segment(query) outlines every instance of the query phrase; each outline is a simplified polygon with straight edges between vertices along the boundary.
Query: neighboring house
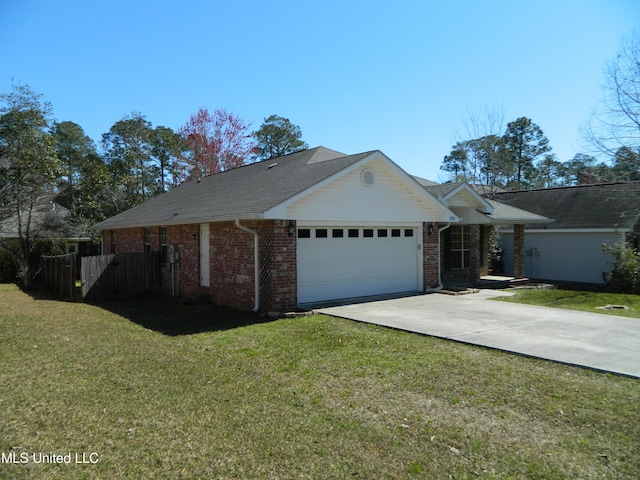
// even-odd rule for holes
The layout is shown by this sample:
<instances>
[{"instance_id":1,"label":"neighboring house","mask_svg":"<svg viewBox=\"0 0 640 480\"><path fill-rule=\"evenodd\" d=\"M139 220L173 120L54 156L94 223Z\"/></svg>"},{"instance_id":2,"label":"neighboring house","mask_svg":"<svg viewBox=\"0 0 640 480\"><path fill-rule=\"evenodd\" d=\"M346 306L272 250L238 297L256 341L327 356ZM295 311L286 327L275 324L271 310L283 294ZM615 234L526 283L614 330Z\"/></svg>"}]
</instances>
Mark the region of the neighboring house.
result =
<instances>
[{"instance_id":1,"label":"neighboring house","mask_svg":"<svg viewBox=\"0 0 640 480\"><path fill-rule=\"evenodd\" d=\"M24 236L28 226L30 238L53 239L64 242L66 253L75 253L81 251L89 253L95 253L90 247L91 238L86 233L80 232L70 226L69 219L71 212L66 208L56 203L50 197L45 197L36 203L30 213L26 211L22 213L22 227ZM0 221L0 239L19 239L19 223L18 214L14 213Z\"/></svg>"},{"instance_id":2,"label":"neighboring house","mask_svg":"<svg viewBox=\"0 0 640 480\"><path fill-rule=\"evenodd\" d=\"M440 231L450 231L451 271L465 271L469 279L476 280L482 271L481 225L491 224L498 213L502 224L521 220L511 214L525 215L519 209L498 209L465 184L432 192L379 151L348 155L319 147L215 174L189 183L98 224L94 228L102 230L104 253L160 251L164 263L163 286L166 293L191 297L207 296L217 303L244 309L285 311L307 303L378 294L420 291L441 287L444 245ZM538 216L526 214L527 221L547 221Z\"/></svg>"},{"instance_id":3,"label":"neighboring house","mask_svg":"<svg viewBox=\"0 0 640 480\"><path fill-rule=\"evenodd\" d=\"M552 225L526 225L525 267L529 277L544 280L604 284L610 268L611 256L602 252L603 243L612 244L626 239L637 248L640 235L640 182L600 184L497 193L493 198L504 203L555 219ZM503 232L506 272L512 271L514 254L510 247L512 233L508 231Z\"/></svg>"}]
</instances>

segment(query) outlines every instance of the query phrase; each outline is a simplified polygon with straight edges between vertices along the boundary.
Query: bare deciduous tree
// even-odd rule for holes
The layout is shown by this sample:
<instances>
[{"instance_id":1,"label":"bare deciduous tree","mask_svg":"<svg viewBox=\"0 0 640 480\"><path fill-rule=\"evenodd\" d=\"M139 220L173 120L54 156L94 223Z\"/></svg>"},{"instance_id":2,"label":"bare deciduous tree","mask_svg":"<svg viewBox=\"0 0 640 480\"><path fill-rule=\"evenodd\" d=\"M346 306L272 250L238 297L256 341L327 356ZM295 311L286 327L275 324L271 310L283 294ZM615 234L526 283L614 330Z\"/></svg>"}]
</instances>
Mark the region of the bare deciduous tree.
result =
<instances>
[{"instance_id":1,"label":"bare deciduous tree","mask_svg":"<svg viewBox=\"0 0 640 480\"><path fill-rule=\"evenodd\" d=\"M590 116L581 133L588 145L593 148L594 152L605 154L609 158L613 157L619 149L625 147L640 155L640 30L636 30L629 36L624 39L620 53L607 65L603 96L599 104Z\"/></svg>"}]
</instances>

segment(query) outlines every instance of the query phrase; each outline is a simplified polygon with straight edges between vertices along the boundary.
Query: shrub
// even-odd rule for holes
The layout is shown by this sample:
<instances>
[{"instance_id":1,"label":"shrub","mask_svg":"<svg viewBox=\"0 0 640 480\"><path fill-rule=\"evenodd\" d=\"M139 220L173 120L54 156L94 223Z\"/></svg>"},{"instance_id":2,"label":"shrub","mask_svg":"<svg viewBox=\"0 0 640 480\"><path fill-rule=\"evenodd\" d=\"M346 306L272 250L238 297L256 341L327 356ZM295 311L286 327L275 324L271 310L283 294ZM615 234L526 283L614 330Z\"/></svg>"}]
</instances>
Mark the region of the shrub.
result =
<instances>
[{"instance_id":1,"label":"shrub","mask_svg":"<svg viewBox=\"0 0 640 480\"><path fill-rule=\"evenodd\" d=\"M504 274L504 250L502 249L501 240L502 234L500 226L495 226L490 230L489 239L489 254L488 258L489 264L489 272L492 274Z\"/></svg>"},{"instance_id":2,"label":"shrub","mask_svg":"<svg viewBox=\"0 0 640 480\"><path fill-rule=\"evenodd\" d=\"M29 247L28 254L26 258L20 240L15 238L0 239L0 282L19 282L23 288L28 289L35 278L42 268L42 256L49 255L58 255L64 253L64 246L62 242L56 239L32 238Z\"/></svg>"},{"instance_id":3,"label":"shrub","mask_svg":"<svg viewBox=\"0 0 640 480\"><path fill-rule=\"evenodd\" d=\"M610 279L609 282L613 290L620 293L633 293L640 294L640 253L625 242L619 242L612 245L607 244L603 244L603 251L612 255Z\"/></svg>"}]
</instances>

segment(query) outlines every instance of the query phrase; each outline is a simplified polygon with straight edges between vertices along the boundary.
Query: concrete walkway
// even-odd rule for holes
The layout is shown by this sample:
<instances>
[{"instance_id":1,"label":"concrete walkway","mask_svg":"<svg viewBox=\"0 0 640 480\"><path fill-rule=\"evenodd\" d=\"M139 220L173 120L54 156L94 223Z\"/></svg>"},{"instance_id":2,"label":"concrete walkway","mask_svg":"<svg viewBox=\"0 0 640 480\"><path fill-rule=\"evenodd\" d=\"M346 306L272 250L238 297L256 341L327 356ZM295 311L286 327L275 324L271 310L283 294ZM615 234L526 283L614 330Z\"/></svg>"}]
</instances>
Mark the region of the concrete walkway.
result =
<instances>
[{"instance_id":1,"label":"concrete walkway","mask_svg":"<svg viewBox=\"0 0 640 480\"><path fill-rule=\"evenodd\" d=\"M640 378L640 319L502 302L490 301L492 297L510 294L502 291L480 290L479 293L456 296L433 294L343 305L317 309L315 311L330 315L497 349L618 374Z\"/></svg>"}]
</instances>

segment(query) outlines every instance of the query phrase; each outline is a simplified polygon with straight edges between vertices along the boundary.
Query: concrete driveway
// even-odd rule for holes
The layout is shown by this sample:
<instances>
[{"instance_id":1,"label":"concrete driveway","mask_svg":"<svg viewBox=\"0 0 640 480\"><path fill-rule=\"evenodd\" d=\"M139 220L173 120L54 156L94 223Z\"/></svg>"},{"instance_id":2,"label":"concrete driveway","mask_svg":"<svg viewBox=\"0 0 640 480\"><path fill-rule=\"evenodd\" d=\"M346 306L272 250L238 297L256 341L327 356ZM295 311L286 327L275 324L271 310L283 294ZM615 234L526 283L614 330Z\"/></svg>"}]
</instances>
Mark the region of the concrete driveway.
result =
<instances>
[{"instance_id":1,"label":"concrete driveway","mask_svg":"<svg viewBox=\"0 0 640 480\"><path fill-rule=\"evenodd\" d=\"M609 315L491 301L492 297L510 294L502 291L480 290L479 293L456 296L437 294L422 295L321 308L314 311L330 315L502 350L603 371L640 378L640 319L635 319Z\"/></svg>"}]
</instances>

